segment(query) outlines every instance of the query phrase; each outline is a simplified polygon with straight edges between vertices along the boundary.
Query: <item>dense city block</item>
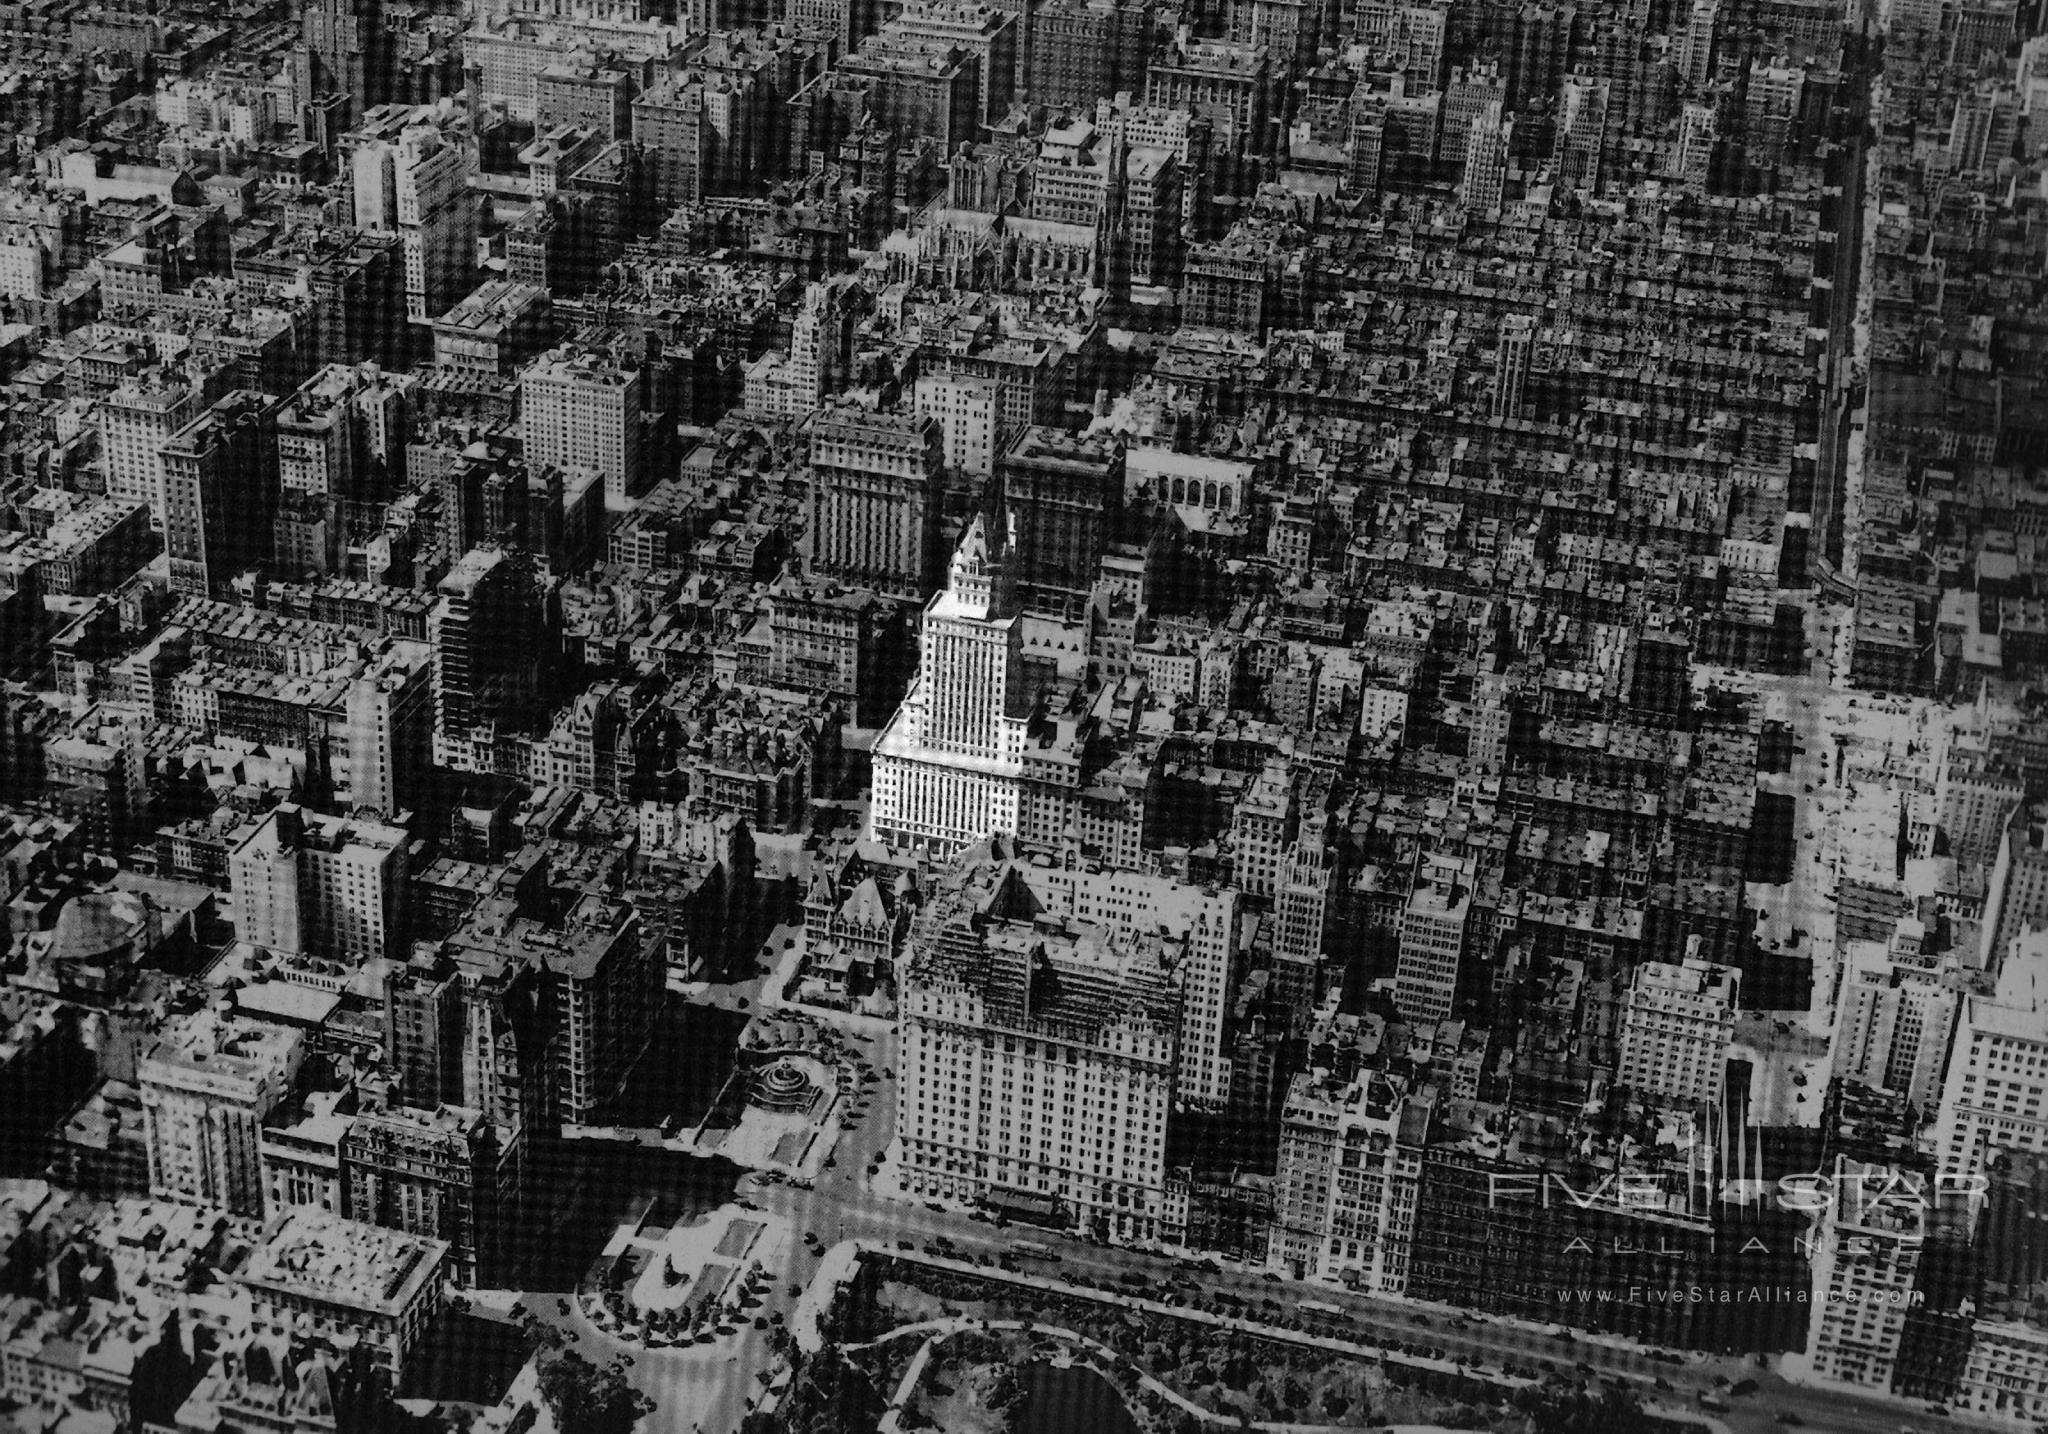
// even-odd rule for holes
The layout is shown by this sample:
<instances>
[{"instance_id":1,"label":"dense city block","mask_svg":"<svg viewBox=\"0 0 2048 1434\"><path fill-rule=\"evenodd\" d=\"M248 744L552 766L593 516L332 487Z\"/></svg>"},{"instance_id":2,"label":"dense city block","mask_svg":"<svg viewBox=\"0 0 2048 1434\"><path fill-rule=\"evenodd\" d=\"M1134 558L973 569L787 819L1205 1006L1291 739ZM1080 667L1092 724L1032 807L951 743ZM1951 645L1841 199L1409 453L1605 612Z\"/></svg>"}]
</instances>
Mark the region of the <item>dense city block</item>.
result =
<instances>
[{"instance_id":1,"label":"dense city block","mask_svg":"<svg viewBox=\"0 0 2048 1434\"><path fill-rule=\"evenodd\" d=\"M2048 13L2047 0L0 0L0 1434L1135 1434L1388 1427L1522 1434L2048 1431L2048 576Z\"/></svg>"}]
</instances>

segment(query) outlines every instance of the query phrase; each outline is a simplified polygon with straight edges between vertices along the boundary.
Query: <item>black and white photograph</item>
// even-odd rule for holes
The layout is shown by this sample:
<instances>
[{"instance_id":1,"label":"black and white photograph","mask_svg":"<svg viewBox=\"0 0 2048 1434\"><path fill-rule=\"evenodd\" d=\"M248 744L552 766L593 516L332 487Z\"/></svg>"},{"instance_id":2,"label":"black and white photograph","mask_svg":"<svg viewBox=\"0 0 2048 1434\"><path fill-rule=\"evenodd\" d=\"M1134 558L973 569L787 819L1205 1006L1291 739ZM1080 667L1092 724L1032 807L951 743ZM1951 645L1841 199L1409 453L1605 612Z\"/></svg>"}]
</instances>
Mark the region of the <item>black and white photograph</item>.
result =
<instances>
[{"instance_id":1,"label":"black and white photograph","mask_svg":"<svg viewBox=\"0 0 2048 1434\"><path fill-rule=\"evenodd\" d=\"M2048 1434L2048 0L0 0L0 1434Z\"/></svg>"}]
</instances>

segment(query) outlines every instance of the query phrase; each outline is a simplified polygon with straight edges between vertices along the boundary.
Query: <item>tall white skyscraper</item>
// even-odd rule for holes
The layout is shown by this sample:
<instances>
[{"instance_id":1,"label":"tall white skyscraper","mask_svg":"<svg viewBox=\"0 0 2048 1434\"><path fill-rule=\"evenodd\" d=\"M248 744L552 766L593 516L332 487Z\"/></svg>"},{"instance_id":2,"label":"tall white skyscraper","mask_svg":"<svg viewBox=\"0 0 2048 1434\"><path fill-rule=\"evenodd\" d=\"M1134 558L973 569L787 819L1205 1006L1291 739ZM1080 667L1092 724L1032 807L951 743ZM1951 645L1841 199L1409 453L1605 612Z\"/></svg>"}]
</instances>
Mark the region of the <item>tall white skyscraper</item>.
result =
<instances>
[{"instance_id":1,"label":"tall white skyscraper","mask_svg":"<svg viewBox=\"0 0 2048 1434\"><path fill-rule=\"evenodd\" d=\"M1275 1209L1266 1250L1268 1267L1296 1278L1322 1278L1388 1294L1405 1290L1430 1106L1426 1098L1406 1096L1386 1080L1325 1064L1329 1054L1347 1050L1341 1024L1357 1018L1338 1015L1334 1002L1319 1012L1308 1043L1313 1066L1293 1077L1284 1109L1275 1190Z\"/></svg>"},{"instance_id":2,"label":"tall white skyscraper","mask_svg":"<svg viewBox=\"0 0 2048 1434\"><path fill-rule=\"evenodd\" d=\"M1678 53L1674 62L1679 77L1689 88L1698 89L1705 84L1711 72L1711 62L1719 9L1719 0L1695 0L1685 28L1678 37Z\"/></svg>"},{"instance_id":3,"label":"tall white skyscraper","mask_svg":"<svg viewBox=\"0 0 2048 1434\"><path fill-rule=\"evenodd\" d=\"M1881 1194L1903 1183L1898 1171L1838 1156L1832 1188L1839 1194L1821 1214L1820 1237L1814 1241L1813 1286L1815 1292L1807 1347L1813 1372L1823 1379L1883 1390L1891 1388L1926 1236L1924 1213L1912 1199L1884 1199Z\"/></svg>"},{"instance_id":4,"label":"tall white skyscraper","mask_svg":"<svg viewBox=\"0 0 2048 1434\"><path fill-rule=\"evenodd\" d=\"M1903 1096L1922 1112L1931 1112L1944 1080L1950 1039L1961 1000L1956 990L1940 981L1938 973L1891 960L1883 944L1872 942L1852 944L1848 970L1842 986L1833 1051L1833 1072Z\"/></svg>"},{"instance_id":5,"label":"tall white skyscraper","mask_svg":"<svg viewBox=\"0 0 2048 1434\"><path fill-rule=\"evenodd\" d=\"M393 643L392 650L365 664L362 672L349 682L340 711L329 718L336 804L348 810L368 809L393 816L416 802L417 783L431 757L433 729L432 650L424 643Z\"/></svg>"},{"instance_id":6,"label":"tall white skyscraper","mask_svg":"<svg viewBox=\"0 0 2048 1434\"><path fill-rule=\"evenodd\" d=\"M161 1198L216 1207L244 1215L262 1215L264 1207L260 1146L260 1123L288 1094L304 1053L298 1032L204 1010L169 1027L138 1070L152 1193Z\"/></svg>"},{"instance_id":7,"label":"tall white skyscraper","mask_svg":"<svg viewBox=\"0 0 2048 1434\"><path fill-rule=\"evenodd\" d=\"M1711 104L1687 103L1682 111L1678 143L1674 151L1676 176L1684 189L1693 194L1704 194L1708 186L1712 158L1718 135L1718 122L1715 108Z\"/></svg>"},{"instance_id":8,"label":"tall white skyscraper","mask_svg":"<svg viewBox=\"0 0 2048 1434\"><path fill-rule=\"evenodd\" d=\"M954 471L986 478L994 473L996 459L1003 446L1002 401L1000 385L993 379L960 375L928 374L918 378L913 395L916 414L938 418L943 431L945 464Z\"/></svg>"},{"instance_id":9,"label":"tall white skyscraper","mask_svg":"<svg viewBox=\"0 0 2048 1434\"><path fill-rule=\"evenodd\" d=\"M411 841L403 828L306 812L293 804L273 810L230 852L229 865L238 933L242 940L275 951L354 964L403 952L406 857Z\"/></svg>"},{"instance_id":10,"label":"tall white skyscraper","mask_svg":"<svg viewBox=\"0 0 2048 1434\"><path fill-rule=\"evenodd\" d=\"M400 236L405 257L407 318L422 323L447 311L474 287L478 213L467 186L467 165L463 143L424 115L392 135L371 138L356 149L350 164L356 227Z\"/></svg>"},{"instance_id":11,"label":"tall white skyscraper","mask_svg":"<svg viewBox=\"0 0 2048 1434\"><path fill-rule=\"evenodd\" d=\"M1995 1148L2048 1153L2048 930L2030 930L2014 938L2007 949L1994 995L1965 997L1950 1055L1934 1140L1943 1176L1966 1177L1980 1174L1990 1152Z\"/></svg>"},{"instance_id":12,"label":"tall white skyscraper","mask_svg":"<svg viewBox=\"0 0 2048 1434\"><path fill-rule=\"evenodd\" d=\"M921 661L903 703L881 733L874 750L870 837L947 856L993 834L1018 831L1028 713L1022 706L1020 619L1005 544L988 536L989 519L977 515L954 554L947 584L925 607Z\"/></svg>"},{"instance_id":13,"label":"tall white skyscraper","mask_svg":"<svg viewBox=\"0 0 2048 1434\"><path fill-rule=\"evenodd\" d=\"M164 521L164 491L160 452L166 441L197 415L201 405L195 389L178 379L123 384L102 400L98 409L107 494L116 498L144 502L150 505L153 527L162 528Z\"/></svg>"},{"instance_id":14,"label":"tall white skyscraper","mask_svg":"<svg viewBox=\"0 0 2048 1434\"><path fill-rule=\"evenodd\" d=\"M1504 319L1498 337L1491 411L1493 417L1513 419L1520 416L1530 369L1535 334L1533 318L1524 314L1509 314Z\"/></svg>"},{"instance_id":15,"label":"tall white skyscraper","mask_svg":"<svg viewBox=\"0 0 2048 1434\"><path fill-rule=\"evenodd\" d=\"M1970 92L1956 98L1947 150L1952 170L1962 172L1997 169L2001 161L2011 158L2021 116L2018 95L2011 86L2000 83L1980 83Z\"/></svg>"},{"instance_id":16,"label":"tall white skyscraper","mask_svg":"<svg viewBox=\"0 0 2048 1434\"><path fill-rule=\"evenodd\" d=\"M1456 1007L1459 971L1474 886L1472 861L1434 853L1425 855L1401 918L1394 1002L1401 1015L1414 1022L1448 1021Z\"/></svg>"},{"instance_id":17,"label":"tall white skyscraper","mask_svg":"<svg viewBox=\"0 0 2048 1434\"><path fill-rule=\"evenodd\" d=\"M1499 210L1504 200L1509 149L1514 128L1512 118L1503 118L1499 101L1489 101L1465 132L1464 167L1460 182L1460 197L1468 208L1484 213Z\"/></svg>"},{"instance_id":18,"label":"tall white skyscraper","mask_svg":"<svg viewBox=\"0 0 2048 1434\"><path fill-rule=\"evenodd\" d=\"M765 417L801 419L816 411L827 398L846 387L855 323L865 303L865 292L856 281L818 282L808 286L803 304L792 321L788 354L768 353L746 369L743 403L747 411Z\"/></svg>"},{"instance_id":19,"label":"tall white skyscraper","mask_svg":"<svg viewBox=\"0 0 2048 1434\"><path fill-rule=\"evenodd\" d=\"M1718 1101L1724 1080L1740 978L1737 970L1690 957L1681 964L1647 962L1636 968L1623 1002L1620 1020L1619 1081L1644 1095L1682 1105Z\"/></svg>"},{"instance_id":20,"label":"tall white skyscraper","mask_svg":"<svg viewBox=\"0 0 2048 1434\"><path fill-rule=\"evenodd\" d=\"M590 468L603 476L607 507L624 507L641 479L641 434L642 378L639 370L616 363L607 355L563 349L544 354L527 369L521 380L521 420L525 457L530 468Z\"/></svg>"},{"instance_id":21,"label":"tall white skyscraper","mask_svg":"<svg viewBox=\"0 0 2048 1434\"><path fill-rule=\"evenodd\" d=\"M1554 164L1559 188L1598 190L1609 121L1610 87L1607 80L1574 75L1564 81L1555 130Z\"/></svg>"}]
</instances>

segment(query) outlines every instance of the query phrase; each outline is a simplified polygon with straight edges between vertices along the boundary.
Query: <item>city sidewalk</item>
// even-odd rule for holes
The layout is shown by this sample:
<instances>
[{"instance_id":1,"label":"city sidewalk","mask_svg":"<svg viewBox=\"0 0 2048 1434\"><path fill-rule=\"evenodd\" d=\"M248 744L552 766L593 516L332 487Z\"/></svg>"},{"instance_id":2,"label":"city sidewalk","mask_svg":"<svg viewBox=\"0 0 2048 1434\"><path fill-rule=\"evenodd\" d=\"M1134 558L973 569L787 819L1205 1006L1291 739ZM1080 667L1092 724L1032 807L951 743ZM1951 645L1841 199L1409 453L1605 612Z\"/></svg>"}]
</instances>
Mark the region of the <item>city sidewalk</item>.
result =
<instances>
[{"instance_id":1,"label":"city sidewalk","mask_svg":"<svg viewBox=\"0 0 2048 1434\"><path fill-rule=\"evenodd\" d=\"M1484 1381L1510 1390L1534 1387L1543 1381L1492 1370L1479 1364L1392 1351L1387 1348L1274 1327L1255 1321L1165 1304L1130 1292L1106 1291L1045 1276L1006 1271L933 1255L879 1249L868 1241L846 1241L828 1250L814 1279L801 1298L790 1326L801 1348L811 1352L824 1346L816 1323L862 1255L872 1253L1059 1296L1143 1311L1159 1316L1360 1359L1400 1365ZM932 1336L982 1327L1037 1332L1075 1344L1111 1362L1132 1362L1077 1332L1032 1320L994 1320L959 1316L901 1326L856 1348L921 1334ZM1182 1397L1133 1364L1143 1385L1207 1422L1224 1427L1245 1427L1237 1417L1218 1414ZM1644 1409L1660 1418L1706 1426L1714 1434L1729 1434L1726 1424L1700 1411L1646 1398ZM1346 1426L1260 1421L1251 1426L1271 1434L1316 1434ZM905 1380L890 1407L894 1416L913 1381ZM1392 1426L1423 1434L1442 1426ZM1632 1373L1615 1376L1647 1385L1650 1378Z\"/></svg>"}]
</instances>

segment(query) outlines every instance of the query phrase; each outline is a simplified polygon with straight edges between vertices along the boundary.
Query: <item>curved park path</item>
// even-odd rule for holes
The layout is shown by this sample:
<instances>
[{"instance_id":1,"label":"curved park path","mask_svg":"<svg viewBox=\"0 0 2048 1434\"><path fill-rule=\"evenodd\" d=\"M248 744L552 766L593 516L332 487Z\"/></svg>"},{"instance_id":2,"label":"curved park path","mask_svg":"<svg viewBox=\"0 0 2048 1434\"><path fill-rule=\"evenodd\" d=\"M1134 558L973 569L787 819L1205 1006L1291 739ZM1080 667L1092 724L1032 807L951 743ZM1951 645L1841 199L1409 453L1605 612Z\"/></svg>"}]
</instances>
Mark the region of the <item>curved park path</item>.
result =
<instances>
[{"instance_id":1,"label":"curved park path","mask_svg":"<svg viewBox=\"0 0 2048 1434\"><path fill-rule=\"evenodd\" d=\"M1079 1332L1035 1321L988 1319L958 1316L898 1326L873 1340L844 1346L849 1353L918 1336L924 1340L891 1398L889 1410L879 1426L879 1434L894 1434L900 1414L921 1379L936 1346L948 1337L972 1331L1010 1331L1041 1335L1071 1344L1113 1367L1121 1366L1135 1373L1139 1386L1206 1423L1239 1430L1247 1427L1270 1434L1354 1434L1358 1426L1266 1421L1256 1421L1247 1426L1237 1415L1220 1414L1192 1401L1140 1369L1125 1356ZM1391 1427L1387 1434L1439 1434L1441 1426L1412 1425Z\"/></svg>"}]
</instances>

